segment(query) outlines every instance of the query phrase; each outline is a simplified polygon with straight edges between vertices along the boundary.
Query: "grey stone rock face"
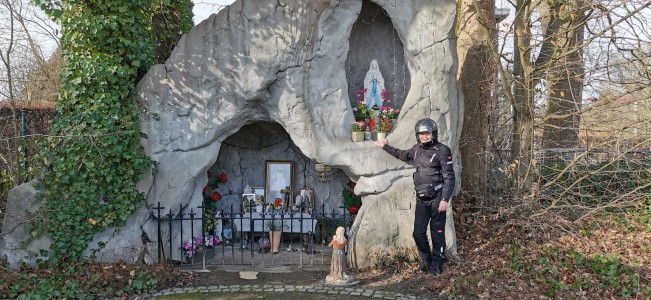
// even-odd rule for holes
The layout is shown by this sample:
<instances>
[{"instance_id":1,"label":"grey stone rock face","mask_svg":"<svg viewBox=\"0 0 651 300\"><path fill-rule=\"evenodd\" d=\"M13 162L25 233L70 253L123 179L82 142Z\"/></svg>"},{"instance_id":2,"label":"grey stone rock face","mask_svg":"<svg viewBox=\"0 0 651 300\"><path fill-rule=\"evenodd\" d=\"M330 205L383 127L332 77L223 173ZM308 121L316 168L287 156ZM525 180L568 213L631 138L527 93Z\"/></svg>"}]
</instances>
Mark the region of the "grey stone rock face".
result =
<instances>
[{"instance_id":1,"label":"grey stone rock face","mask_svg":"<svg viewBox=\"0 0 651 300\"><path fill-rule=\"evenodd\" d=\"M51 242L47 237L35 238L31 235L27 228L28 223L34 219L39 207L34 201L37 195L35 186L38 181L36 179L14 188L9 192L6 205L7 209L0 234L0 260L6 260L10 268L15 269L19 267L22 262L30 265L34 264L40 256L39 252L42 250L48 250Z\"/></svg>"},{"instance_id":2,"label":"grey stone rock face","mask_svg":"<svg viewBox=\"0 0 651 300\"><path fill-rule=\"evenodd\" d=\"M376 58L385 77L387 88L401 111L396 128L388 136L389 144L405 149L415 144L413 126L418 119L430 117L440 126L439 139L450 146L456 157L461 126L462 101L455 80L456 62L453 32L456 10L454 1L441 0L383 1L342 0L296 1L238 1L198 25L180 41L166 65L154 66L138 86L139 95L151 113L142 121L142 129L149 137L142 141L147 151L158 164L158 172L146 188L149 208L158 202L167 207L201 203L200 192L206 181L204 174L219 160L230 161L228 157L240 159L234 151L222 152L225 140L249 123L266 122L279 124L302 154L312 161L336 167L357 182L356 192L364 195L364 204L351 231L353 265L368 266L374 253L398 247L412 248L413 199L412 167L392 157L370 142L354 143L350 142L350 125L353 121L354 92L360 85L371 59ZM351 31L358 37L366 35L353 28L359 17L375 13L361 9L374 9L385 21L378 21L378 30L370 24L368 38L351 40ZM399 65L401 74L394 74L393 64Z\"/></svg>"},{"instance_id":3,"label":"grey stone rock face","mask_svg":"<svg viewBox=\"0 0 651 300\"><path fill-rule=\"evenodd\" d=\"M107 245L96 254L101 261L125 260L133 262L158 260L157 247L159 239L171 258L179 258L179 246L166 240L180 241L182 237L176 235L168 238L169 230L163 225L161 237L157 236L158 207L164 207L160 215L186 213L202 204L202 190L208 181L207 172L228 172L229 181L219 186L223 206L237 205L244 186L264 186L264 162L268 160L293 160L295 168L294 192L306 185L315 189L316 204L331 209L340 206L342 186L351 179L357 182L355 192L363 195L363 205L349 233L351 244L348 258L353 267L370 266L374 258L397 248L413 249L412 231L414 203L412 176L414 167L398 160L370 142L351 143L351 125L354 121L355 90L359 89L372 58L377 60L394 108L401 109L396 128L387 136L389 144L405 150L415 144L414 125L418 119L429 117L438 123L439 139L453 150L457 175L459 167L458 143L461 130L462 99L456 83L456 61L453 35L456 8L453 0L263 0L238 0L198 25L181 39L165 64L153 66L137 86L137 96L149 112L141 121L141 128L148 138L141 141L146 152L157 164L155 174L149 174L137 185L146 195L146 206L130 217L124 227L98 234L89 249L101 242ZM314 169L317 163L333 167L323 179Z\"/></svg>"}]
</instances>

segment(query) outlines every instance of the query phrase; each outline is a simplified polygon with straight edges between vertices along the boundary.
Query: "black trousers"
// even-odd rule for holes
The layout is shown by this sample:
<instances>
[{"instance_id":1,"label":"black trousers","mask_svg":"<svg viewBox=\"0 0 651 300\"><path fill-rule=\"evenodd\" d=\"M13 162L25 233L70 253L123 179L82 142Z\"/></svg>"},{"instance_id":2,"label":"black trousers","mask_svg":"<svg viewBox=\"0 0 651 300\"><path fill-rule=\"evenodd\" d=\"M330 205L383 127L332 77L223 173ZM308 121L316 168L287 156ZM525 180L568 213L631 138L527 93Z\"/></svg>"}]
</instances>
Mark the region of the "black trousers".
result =
<instances>
[{"instance_id":1,"label":"black trousers","mask_svg":"<svg viewBox=\"0 0 651 300\"><path fill-rule=\"evenodd\" d=\"M434 262L441 265L445 260L445 234L446 212L439 212L437 211L440 200L424 201L417 199L416 204L413 237L417 247L421 259L426 260L428 264ZM427 236L427 232L429 224L430 233L433 244L431 249Z\"/></svg>"}]
</instances>

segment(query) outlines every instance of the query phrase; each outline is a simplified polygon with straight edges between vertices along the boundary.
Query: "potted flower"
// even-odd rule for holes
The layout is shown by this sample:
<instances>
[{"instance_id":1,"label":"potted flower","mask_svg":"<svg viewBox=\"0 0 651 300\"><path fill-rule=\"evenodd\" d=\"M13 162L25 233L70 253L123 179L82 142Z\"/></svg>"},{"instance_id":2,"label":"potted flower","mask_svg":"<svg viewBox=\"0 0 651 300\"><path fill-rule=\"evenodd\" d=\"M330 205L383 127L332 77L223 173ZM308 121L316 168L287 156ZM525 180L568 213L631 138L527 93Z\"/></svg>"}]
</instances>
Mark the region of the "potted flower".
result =
<instances>
[{"instance_id":1,"label":"potted flower","mask_svg":"<svg viewBox=\"0 0 651 300\"><path fill-rule=\"evenodd\" d=\"M202 253L206 253L206 250L212 248L217 245L221 245L221 241L215 236L210 235L205 237L205 239L201 237L194 237L189 240L182 243L181 247L180 247L183 253L186 262L190 262L190 260L195 254Z\"/></svg>"},{"instance_id":2,"label":"potted flower","mask_svg":"<svg viewBox=\"0 0 651 300\"><path fill-rule=\"evenodd\" d=\"M396 119L400 111L399 109L395 109L391 107L383 106L382 105L380 112L380 116L387 119L391 120Z\"/></svg>"},{"instance_id":3,"label":"potted flower","mask_svg":"<svg viewBox=\"0 0 651 300\"><path fill-rule=\"evenodd\" d=\"M378 124L376 124L377 137L378 139L382 138L386 138L386 134L391 131L393 126L391 120L386 118L380 117L379 120Z\"/></svg>"},{"instance_id":4,"label":"potted flower","mask_svg":"<svg viewBox=\"0 0 651 300\"><path fill-rule=\"evenodd\" d=\"M355 108L353 110L356 122L360 125L362 132L366 129L368 119L371 118L372 110L368 109L363 98L364 95L367 90L364 88L356 91L356 97L357 99Z\"/></svg>"},{"instance_id":5,"label":"potted flower","mask_svg":"<svg viewBox=\"0 0 651 300\"><path fill-rule=\"evenodd\" d=\"M355 142L360 142L364 141L364 132L362 131L362 127L357 123L353 123L352 126L352 141Z\"/></svg>"},{"instance_id":6,"label":"potted flower","mask_svg":"<svg viewBox=\"0 0 651 300\"><path fill-rule=\"evenodd\" d=\"M283 225L281 219L271 219L266 222L269 232L269 239L271 246L271 253L275 254L279 253L279 250L282 233Z\"/></svg>"},{"instance_id":7,"label":"potted flower","mask_svg":"<svg viewBox=\"0 0 651 300\"><path fill-rule=\"evenodd\" d=\"M254 198L254 202L256 209L255 207L256 212L260 213L263 211L264 205L264 199L262 196L258 195L257 194Z\"/></svg>"}]
</instances>

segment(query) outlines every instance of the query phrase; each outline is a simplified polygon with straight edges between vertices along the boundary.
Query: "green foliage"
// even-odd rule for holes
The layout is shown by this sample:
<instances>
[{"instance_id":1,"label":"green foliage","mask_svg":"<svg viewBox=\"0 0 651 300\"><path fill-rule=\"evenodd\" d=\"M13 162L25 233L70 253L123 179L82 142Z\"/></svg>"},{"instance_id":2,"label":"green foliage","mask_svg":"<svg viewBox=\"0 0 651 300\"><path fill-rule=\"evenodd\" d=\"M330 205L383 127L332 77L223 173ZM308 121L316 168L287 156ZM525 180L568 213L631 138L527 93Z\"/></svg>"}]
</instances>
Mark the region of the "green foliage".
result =
<instances>
[{"instance_id":1,"label":"green foliage","mask_svg":"<svg viewBox=\"0 0 651 300\"><path fill-rule=\"evenodd\" d=\"M156 0L155 11L152 17L153 32L155 36L156 44L155 63L163 63L169 56L182 35L188 32L192 27L192 9L193 3L189 0Z\"/></svg>"},{"instance_id":2,"label":"green foliage","mask_svg":"<svg viewBox=\"0 0 651 300\"><path fill-rule=\"evenodd\" d=\"M154 274L146 270L132 270L130 273L131 278L129 281L130 283L125 289L126 292L139 294L148 292L156 288L158 284L158 280Z\"/></svg>"},{"instance_id":3,"label":"green foliage","mask_svg":"<svg viewBox=\"0 0 651 300\"><path fill-rule=\"evenodd\" d=\"M12 182L11 182L9 174L4 170L0 170L0 203L4 204L6 201L6 199L8 192L13 186ZM0 207L3 208L5 207Z\"/></svg>"},{"instance_id":4,"label":"green foliage","mask_svg":"<svg viewBox=\"0 0 651 300\"><path fill-rule=\"evenodd\" d=\"M139 117L143 110L131 96L136 84L154 62L165 60L180 36L192 27L190 0L136 0L132 1L100 0L80 1L34 0L50 17L60 22L62 29L61 45L63 58L66 62L62 71L62 87L55 106L56 117L52 119L49 138L41 143L41 155L47 168L43 182L41 215L46 216L29 227L33 235L46 234L52 239L47 261L38 266L47 269L47 275L39 278L29 275L21 276L11 287L9 296L27 299L86 299L91 295L110 296L106 293L145 292L158 284L155 275L144 271L132 272L129 285L122 291L107 291L88 289L75 275L88 273L88 267L81 263L88 243L96 233L104 231L109 227L122 225L132 213L144 203L144 197L136 188L136 184L150 167L154 167L153 163L144 153L139 141L145 137L140 130ZM95 274L85 274L91 279Z\"/></svg>"},{"instance_id":5,"label":"green foliage","mask_svg":"<svg viewBox=\"0 0 651 300\"><path fill-rule=\"evenodd\" d=\"M138 78L152 63L153 47L148 18L152 2L145 0L132 2L114 1L69 1L64 4L61 20L63 31L61 42L65 64L62 74L62 90L55 107L57 116L51 125L50 137L46 142L47 171L43 182L45 190L43 199L47 225L41 227L53 239L50 261L55 264L70 261L80 261L87 244L95 233L101 232L107 227L122 224L132 212L143 204L143 195L137 191L135 185L152 163L144 154L139 142L143 136L139 128L139 109L130 96Z\"/></svg>"},{"instance_id":6,"label":"green foliage","mask_svg":"<svg viewBox=\"0 0 651 300\"><path fill-rule=\"evenodd\" d=\"M627 298L638 293L649 296L649 292L643 288L640 283L640 275L629 267L621 263L617 257L608 257L600 255L587 256L572 250L568 250L550 247L541 247L541 256L538 260L538 265L536 268L539 277L542 277L547 286L546 296L553 297L563 288L568 287L575 291L586 290L592 287L596 281L599 285L599 289L614 289L622 297Z\"/></svg>"},{"instance_id":7,"label":"green foliage","mask_svg":"<svg viewBox=\"0 0 651 300\"><path fill-rule=\"evenodd\" d=\"M342 193L343 201L346 207L353 207L360 208L362 204L361 196L356 194L354 194L354 190L356 183L352 181L348 181L350 182L343 188Z\"/></svg>"}]
</instances>

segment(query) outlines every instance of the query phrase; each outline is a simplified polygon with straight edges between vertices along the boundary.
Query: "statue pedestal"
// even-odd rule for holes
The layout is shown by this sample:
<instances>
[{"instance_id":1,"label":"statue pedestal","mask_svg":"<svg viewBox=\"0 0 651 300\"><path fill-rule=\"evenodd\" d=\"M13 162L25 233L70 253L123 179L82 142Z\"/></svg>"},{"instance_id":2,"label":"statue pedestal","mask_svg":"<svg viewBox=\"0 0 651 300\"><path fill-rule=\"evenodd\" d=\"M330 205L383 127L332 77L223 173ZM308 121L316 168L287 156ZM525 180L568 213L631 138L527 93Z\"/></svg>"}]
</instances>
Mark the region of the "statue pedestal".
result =
<instances>
[{"instance_id":1,"label":"statue pedestal","mask_svg":"<svg viewBox=\"0 0 651 300\"><path fill-rule=\"evenodd\" d=\"M331 286L353 286L358 284L361 282L358 280L354 280L352 276L348 276L350 277L346 280L341 279L337 280L329 280L327 277L322 284L324 285Z\"/></svg>"}]
</instances>

